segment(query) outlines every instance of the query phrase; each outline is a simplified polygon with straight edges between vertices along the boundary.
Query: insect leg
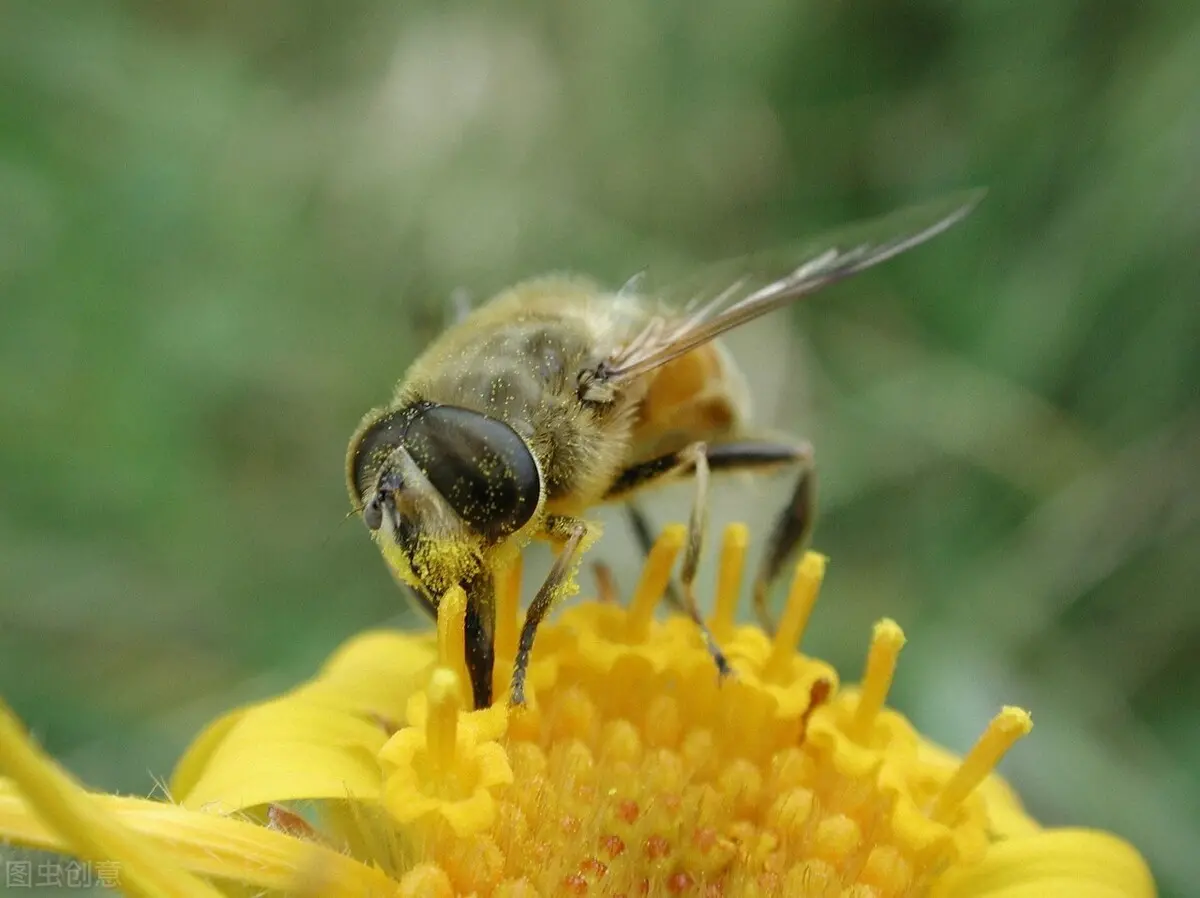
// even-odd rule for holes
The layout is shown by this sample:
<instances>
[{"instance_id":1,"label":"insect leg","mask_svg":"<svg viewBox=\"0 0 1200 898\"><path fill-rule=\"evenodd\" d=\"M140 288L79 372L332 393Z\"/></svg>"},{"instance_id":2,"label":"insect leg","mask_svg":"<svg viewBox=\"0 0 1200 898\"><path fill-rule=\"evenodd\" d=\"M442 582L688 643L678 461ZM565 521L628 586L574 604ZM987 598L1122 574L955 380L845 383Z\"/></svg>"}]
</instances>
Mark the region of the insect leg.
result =
<instances>
[{"instance_id":1,"label":"insect leg","mask_svg":"<svg viewBox=\"0 0 1200 898\"><path fill-rule=\"evenodd\" d=\"M562 549L551 570L528 608L520 634L513 670L510 702L512 706L521 706L525 702L524 689L529 660L537 629L548 613L570 576L578 561L589 526L586 521L556 514L547 519L546 526L547 535L556 540L563 540Z\"/></svg>"},{"instance_id":2,"label":"insect leg","mask_svg":"<svg viewBox=\"0 0 1200 898\"><path fill-rule=\"evenodd\" d=\"M728 662L703 619L695 596L694 585L707 527L708 507L709 464L706 444L696 443L680 455L687 455L692 466L695 485L695 494L689 520L680 577L684 599L684 609L698 627L721 676L727 676L731 670Z\"/></svg>"},{"instance_id":3,"label":"insect leg","mask_svg":"<svg viewBox=\"0 0 1200 898\"><path fill-rule=\"evenodd\" d=\"M694 582L703 545L707 522L708 486L711 451L704 442L690 444L683 450L636 464L621 473L605 498L617 498L664 479L690 471L695 481L696 489L688 525L687 539L680 574L683 596L682 603L676 595L671 597L672 602L691 618L700 630L719 672L724 676L730 669L727 660L712 636L701 615L694 591ZM631 511L635 529L641 524L645 526L644 518L639 521L640 513Z\"/></svg>"},{"instance_id":4,"label":"insect leg","mask_svg":"<svg viewBox=\"0 0 1200 898\"><path fill-rule=\"evenodd\" d=\"M495 660L495 582L491 574L485 572L463 584L467 599L465 612L464 633L466 664L471 682L474 705L477 710L491 706L493 690L493 672Z\"/></svg>"},{"instance_id":5,"label":"insect leg","mask_svg":"<svg viewBox=\"0 0 1200 898\"><path fill-rule=\"evenodd\" d=\"M795 443L773 440L745 440L708 446L704 453L708 468L712 472L764 471L784 465L800 467L800 474L792 496L776 519L755 585L754 598L756 613L765 629L773 633L774 624L767 607L769 590L790 559L807 544L815 518L815 476L812 446L806 442ZM606 500L624 498L667 477L683 473L689 465L685 456L689 449L636 464L622 472L606 496Z\"/></svg>"},{"instance_id":6,"label":"insect leg","mask_svg":"<svg viewBox=\"0 0 1200 898\"><path fill-rule=\"evenodd\" d=\"M628 500L625 505L627 516L635 539L644 556L648 556L654 543L654 530L644 510L634 500Z\"/></svg>"},{"instance_id":7,"label":"insect leg","mask_svg":"<svg viewBox=\"0 0 1200 898\"><path fill-rule=\"evenodd\" d=\"M763 629L773 636L776 625L768 607L769 592L788 563L809 544L816 518L816 474L811 444L800 445L795 461L800 470L792 495L787 503L778 513L755 581L753 598L756 615Z\"/></svg>"},{"instance_id":8,"label":"insect leg","mask_svg":"<svg viewBox=\"0 0 1200 898\"><path fill-rule=\"evenodd\" d=\"M495 593L494 581L491 575L485 573L462 584L467 597L464 626L464 646L474 705L477 710L490 707L493 692ZM397 582L415 607L436 621L438 616L438 602L423 588L417 589L396 577Z\"/></svg>"}]
</instances>

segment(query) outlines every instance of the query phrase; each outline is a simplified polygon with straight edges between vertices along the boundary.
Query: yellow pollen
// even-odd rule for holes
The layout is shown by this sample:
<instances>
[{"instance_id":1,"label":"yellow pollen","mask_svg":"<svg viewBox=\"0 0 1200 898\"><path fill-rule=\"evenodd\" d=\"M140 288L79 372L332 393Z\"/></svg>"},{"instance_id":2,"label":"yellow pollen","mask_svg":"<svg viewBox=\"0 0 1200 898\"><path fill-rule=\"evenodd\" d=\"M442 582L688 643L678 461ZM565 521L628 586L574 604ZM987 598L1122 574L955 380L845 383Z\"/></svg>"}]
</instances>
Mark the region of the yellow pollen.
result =
<instances>
[{"instance_id":1,"label":"yellow pollen","mask_svg":"<svg viewBox=\"0 0 1200 898\"><path fill-rule=\"evenodd\" d=\"M437 768L443 769L452 765L456 756L458 717L462 708L461 685L459 679L451 669L439 667L433 672L426 691L428 698L428 718L426 724L426 745L430 757Z\"/></svg>"},{"instance_id":2,"label":"yellow pollen","mask_svg":"<svg viewBox=\"0 0 1200 898\"><path fill-rule=\"evenodd\" d=\"M392 735L377 755L384 774L383 805L414 865L403 872L401 893L496 898L656 896L926 898L944 871L977 861L992 836L986 787L971 794L1030 723L1027 713L1006 708L958 767L927 758L909 723L885 705L905 638L898 624L884 619L875 626L860 688L841 691L833 667L796 651L824 581L826 557L809 552L797 563L777 636L734 624L749 535L741 524L725 528L717 573L712 626L742 668L738 676L720 679L694 623L680 615L656 617L687 531L679 524L665 529L651 550L631 601L582 601L542 623L527 673L535 700L515 715L503 699L472 711L464 658L466 594L451 589L439 603L438 658L421 691L408 700L407 724ZM497 575L497 694L506 690L518 616L520 567L513 566Z\"/></svg>"},{"instance_id":3,"label":"yellow pollen","mask_svg":"<svg viewBox=\"0 0 1200 898\"><path fill-rule=\"evenodd\" d=\"M849 732L853 739L861 743L868 742L873 725L886 700L894 675L900 652L906 641L902 630L893 620L885 619L875 625L863 679L859 701Z\"/></svg>"},{"instance_id":4,"label":"yellow pollen","mask_svg":"<svg viewBox=\"0 0 1200 898\"><path fill-rule=\"evenodd\" d=\"M709 625L714 638L719 642L727 641L732 635L740 592L741 580L749 537L747 525L732 522L726 528L723 537L717 579L715 609Z\"/></svg>"},{"instance_id":5,"label":"yellow pollen","mask_svg":"<svg viewBox=\"0 0 1200 898\"><path fill-rule=\"evenodd\" d=\"M380 754L388 766L387 809L421 847L422 887L450 887L454 895L502 896L761 895L920 898L939 871L966 859L987 839L988 818L981 802L964 800L1016 736L1010 711L1000 716L960 768L933 773L921 761L903 720L884 705L905 636L887 619L876 626L861 690L839 692L833 668L796 652L822 583L826 558L810 552L797 564L778 636L772 640L754 627L734 627L737 593L748 541L744 527L729 527L724 534L714 619L739 657L762 659L762 672L720 681L693 624L681 618L654 618L687 531L668 527L651 551L631 604L585 601L544 623L528 669L538 700L514 717L502 701L480 711L465 711L464 680L456 669L463 659L464 596L453 590L443 601L439 623L441 660L409 715L410 728L398 732ZM498 579L499 616L512 617L519 585L513 571Z\"/></svg>"},{"instance_id":6,"label":"yellow pollen","mask_svg":"<svg viewBox=\"0 0 1200 898\"><path fill-rule=\"evenodd\" d=\"M655 609L665 592L670 579L675 558L686 541L686 528L678 523L665 527L652 548L646 562L629 608L627 624L627 637L633 642L643 642L647 637Z\"/></svg>"},{"instance_id":7,"label":"yellow pollen","mask_svg":"<svg viewBox=\"0 0 1200 898\"><path fill-rule=\"evenodd\" d=\"M470 682L466 661L464 634L465 630L466 596L462 587L456 585L446 592L439 601L437 615L437 639L439 663L457 675L459 684Z\"/></svg>"},{"instance_id":8,"label":"yellow pollen","mask_svg":"<svg viewBox=\"0 0 1200 898\"><path fill-rule=\"evenodd\" d=\"M932 820L942 823L950 823L965 798L988 776L1011 747L1032 730L1032 719L1027 711L1014 707L1005 707L990 723L984 733L968 753L954 774L945 784L935 800L931 813Z\"/></svg>"},{"instance_id":9,"label":"yellow pollen","mask_svg":"<svg viewBox=\"0 0 1200 898\"><path fill-rule=\"evenodd\" d=\"M793 656L806 628L811 612L819 594L826 564L825 556L809 551L796 567L784 613L773 641L771 653L763 672L764 679L777 682L788 670Z\"/></svg>"},{"instance_id":10,"label":"yellow pollen","mask_svg":"<svg viewBox=\"0 0 1200 898\"><path fill-rule=\"evenodd\" d=\"M890 619L875 625L861 688L841 691L833 667L796 651L822 582L826 559L810 552L797 565L778 637L733 622L748 533L738 525L725 531L713 620L741 668L737 676L719 678L694 622L683 616L654 618L686 530L669 527L653 548L630 609L615 601L578 603L544 622L527 671L538 699L516 714L503 698L474 711L465 662L466 594L453 588L440 600L436 644L426 635L372 633L344 647L310 686L222 719L195 743L171 786L183 804L87 794L36 748L0 700L1 840L120 863L121 890L139 898L213 898L228 885L237 893L420 898L910 898L1101 894L1154 898L1153 880L1137 854L1112 837L1077 832L1040 832L1002 782L988 777L1007 751L1032 728L1028 712L1006 706L958 765L885 704L905 635ZM496 577L498 657L514 649L521 568L514 566ZM231 811L266 806L266 826L231 818L208 806L228 803ZM296 801L317 803L312 825L287 807ZM406 724L381 732L375 718L397 719L402 705ZM415 651L399 668L390 666L397 652Z\"/></svg>"}]
</instances>

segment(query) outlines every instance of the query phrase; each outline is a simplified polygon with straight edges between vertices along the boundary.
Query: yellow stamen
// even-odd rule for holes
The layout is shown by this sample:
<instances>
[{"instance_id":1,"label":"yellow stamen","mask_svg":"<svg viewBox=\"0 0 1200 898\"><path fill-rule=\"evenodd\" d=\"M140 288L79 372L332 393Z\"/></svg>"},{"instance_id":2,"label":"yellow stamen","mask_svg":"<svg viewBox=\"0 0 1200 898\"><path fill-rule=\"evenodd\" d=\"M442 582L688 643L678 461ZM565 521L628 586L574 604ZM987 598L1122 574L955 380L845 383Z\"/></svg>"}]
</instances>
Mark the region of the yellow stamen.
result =
<instances>
[{"instance_id":1,"label":"yellow stamen","mask_svg":"<svg viewBox=\"0 0 1200 898\"><path fill-rule=\"evenodd\" d=\"M864 744L868 741L873 724L887 697L897 664L899 654L906 641L902 630L893 620L885 619L875 625L863 679L859 701L850 729L850 734L856 741Z\"/></svg>"},{"instance_id":2,"label":"yellow stamen","mask_svg":"<svg viewBox=\"0 0 1200 898\"><path fill-rule=\"evenodd\" d=\"M946 783L934 803L931 813L933 820L942 823L949 823L963 801L993 770L1002 758L1015 743L1031 731L1032 721L1028 711L1015 707L1005 707L990 723L985 732L968 753L955 773Z\"/></svg>"},{"instance_id":3,"label":"yellow stamen","mask_svg":"<svg viewBox=\"0 0 1200 898\"><path fill-rule=\"evenodd\" d=\"M0 701L0 766L13 780L24 797L46 824L59 835L72 853L88 861L120 863L120 887L128 895L152 898L220 898L220 893L210 885L187 872L124 826L32 743L6 704Z\"/></svg>"},{"instance_id":4,"label":"yellow stamen","mask_svg":"<svg viewBox=\"0 0 1200 898\"><path fill-rule=\"evenodd\" d=\"M511 681L512 665L516 653L519 627L519 615L522 575L522 558L518 554L503 571L497 584L496 601L494 682L502 684Z\"/></svg>"},{"instance_id":5,"label":"yellow stamen","mask_svg":"<svg viewBox=\"0 0 1200 898\"><path fill-rule=\"evenodd\" d=\"M465 653L465 617L467 600L464 590L459 586L454 586L444 594L439 603L437 619L437 636L439 664L457 674L459 684L469 682L469 677Z\"/></svg>"},{"instance_id":6,"label":"yellow stamen","mask_svg":"<svg viewBox=\"0 0 1200 898\"><path fill-rule=\"evenodd\" d=\"M779 636L773 640L752 626L735 627L737 583L745 560L745 529L725 531L713 624L725 630L744 675L718 682L708 652L689 621L651 622L686 533L676 526L656 544L633 603L638 621L623 603L583 602L544 624L541 655L531 662L539 700L524 716L511 716L506 702L473 711L463 638L467 598L460 588L443 597L435 638L371 635L343 649L314 682L263 705L243 709L207 731L185 765L186 798L211 808L201 812L159 801L76 794L85 811L65 816L45 801L13 748L24 736L0 723L0 762L17 771L15 783L0 777L0 839L68 852L78 843L121 852L122 874L149 870L154 881L121 883L133 895L210 897L204 882L195 889L172 865L240 893L267 891L314 898L414 898L656 895L793 896L871 898L1116 894L1153 898L1154 884L1137 853L1095 833L1042 833L991 769L1030 726L1028 713L1006 707L960 765L884 705L905 636L890 619L876 624L861 688L839 691L832 667L795 651L815 602L826 559L810 554L797 565ZM516 639L517 570L497 575L497 671ZM321 800L320 831L272 805L270 828L220 814L219 809ZM400 720L404 708L408 725L381 731L376 719ZM418 654L396 666L396 648Z\"/></svg>"},{"instance_id":7,"label":"yellow stamen","mask_svg":"<svg viewBox=\"0 0 1200 898\"><path fill-rule=\"evenodd\" d=\"M522 575L522 558L518 554L503 571L497 585L495 637L496 657L512 658L516 653L519 624L519 615Z\"/></svg>"},{"instance_id":8,"label":"yellow stamen","mask_svg":"<svg viewBox=\"0 0 1200 898\"><path fill-rule=\"evenodd\" d=\"M627 636L631 641L640 642L646 639L656 606L664 594L670 579L675 558L686 539L686 529L681 523L666 526L653 547L647 559L629 608Z\"/></svg>"},{"instance_id":9,"label":"yellow stamen","mask_svg":"<svg viewBox=\"0 0 1200 898\"><path fill-rule=\"evenodd\" d=\"M709 627L714 637L719 643L732 637L741 584L741 580L749 537L747 525L732 522L724 531L717 580L715 608Z\"/></svg>"},{"instance_id":10,"label":"yellow stamen","mask_svg":"<svg viewBox=\"0 0 1200 898\"><path fill-rule=\"evenodd\" d=\"M808 552L796 567L785 610L773 642L771 654L764 669L763 677L768 681L777 680L785 674L806 627L812 610L819 593L824 574L827 559L818 553Z\"/></svg>"},{"instance_id":11,"label":"yellow stamen","mask_svg":"<svg viewBox=\"0 0 1200 898\"><path fill-rule=\"evenodd\" d=\"M443 768L453 764L456 756L458 713L462 708L461 685L459 679L451 669L439 667L433 672L427 690L429 706L426 728L426 742L428 753L438 767Z\"/></svg>"}]
</instances>

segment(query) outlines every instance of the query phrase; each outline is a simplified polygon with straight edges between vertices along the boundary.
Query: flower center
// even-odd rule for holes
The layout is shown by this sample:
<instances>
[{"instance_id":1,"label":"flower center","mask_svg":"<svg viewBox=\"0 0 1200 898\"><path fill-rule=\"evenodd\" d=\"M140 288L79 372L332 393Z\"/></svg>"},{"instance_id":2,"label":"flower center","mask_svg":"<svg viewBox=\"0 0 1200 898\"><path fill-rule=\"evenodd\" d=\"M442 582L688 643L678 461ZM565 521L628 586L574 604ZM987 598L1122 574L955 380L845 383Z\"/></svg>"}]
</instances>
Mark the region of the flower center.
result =
<instances>
[{"instance_id":1,"label":"flower center","mask_svg":"<svg viewBox=\"0 0 1200 898\"><path fill-rule=\"evenodd\" d=\"M1011 708L1002 713L960 766L928 753L908 722L884 705L904 635L890 620L877 624L861 688L840 690L832 668L795 652L824 575L824 558L810 553L797 567L778 634L733 624L746 545L746 529L735 525L725 532L712 627L736 673L720 681L698 631L680 615L658 623L653 617L684 535L681 528L668 528L655 546L629 608L602 602L582 603L539 631L529 675L530 705L462 713L452 685L462 680L461 602L446 602L439 625L442 664L409 716L415 725L392 739L420 748L382 752L395 765L386 802L391 813L410 827L425 856L444 871L448 892L506 895L766 895L878 897L923 895L942 872L976 858L990 842L986 803L973 791L1012 743L1030 729L1028 715ZM516 613L515 574L501 591L497 642L501 668L511 662ZM473 796L437 785L439 781L475 784ZM403 769L404 760L420 758L422 771L416 779ZM430 868L413 871L427 886Z\"/></svg>"}]
</instances>

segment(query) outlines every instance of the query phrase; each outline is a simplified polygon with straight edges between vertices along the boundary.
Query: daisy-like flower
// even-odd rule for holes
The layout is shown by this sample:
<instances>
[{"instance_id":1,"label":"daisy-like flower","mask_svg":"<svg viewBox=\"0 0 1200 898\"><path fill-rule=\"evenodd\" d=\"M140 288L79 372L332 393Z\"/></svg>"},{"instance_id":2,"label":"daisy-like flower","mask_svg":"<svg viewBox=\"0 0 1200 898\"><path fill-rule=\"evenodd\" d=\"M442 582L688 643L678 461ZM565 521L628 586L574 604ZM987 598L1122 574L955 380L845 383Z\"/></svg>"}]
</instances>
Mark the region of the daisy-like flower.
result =
<instances>
[{"instance_id":1,"label":"daisy-like flower","mask_svg":"<svg viewBox=\"0 0 1200 898\"><path fill-rule=\"evenodd\" d=\"M797 567L778 634L734 624L747 532L734 524L724 537L711 627L736 671L720 683L701 637L687 619L654 617L685 533L673 526L660 537L628 604L608 596L570 608L540 629L530 670L527 707L467 710L462 592L452 590L442 601L436 633L368 632L339 649L314 680L276 699L234 711L207 727L181 760L170 784L171 801L87 793L34 746L5 708L0 714L0 836L16 843L120 864L121 886L131 895L175 896L280 893L320 896L521 896L821 896L825 898L1004 898L1154 896L1154 882L1137 851L1114 836L1092 831L1040 828L992 768L1032 726L1026 711L1003 708L961 760L929 742L885 702L905 635L891 620L876 624L860 686L842 687L831 667L796 651L821 583L825 559L810 552ZM507 682L516 648L519 572L511 571L498 591L497 682Z\"/></svg>"}]
</instances>

